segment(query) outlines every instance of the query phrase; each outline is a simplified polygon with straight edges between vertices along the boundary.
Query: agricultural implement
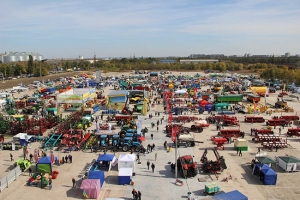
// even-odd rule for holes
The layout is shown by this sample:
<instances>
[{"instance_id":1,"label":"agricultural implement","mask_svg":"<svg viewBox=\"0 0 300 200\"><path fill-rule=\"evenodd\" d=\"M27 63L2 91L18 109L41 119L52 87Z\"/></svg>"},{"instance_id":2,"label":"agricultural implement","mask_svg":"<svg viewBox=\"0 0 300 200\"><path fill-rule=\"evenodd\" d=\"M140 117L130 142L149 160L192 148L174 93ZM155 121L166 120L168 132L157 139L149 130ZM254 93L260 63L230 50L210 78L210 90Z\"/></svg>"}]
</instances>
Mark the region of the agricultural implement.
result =
<instances>
[{"instance_id":1,"label":"agricultural implement","mask_svg":"<svg viewBox=\"0 0 300 200\"><path fill-rule=\"evenodd\" d=\"M300 136L300 128L289 128L286 134L288 134L286 135L290 137L295 136Z\"/></svg>"},{"instance_id":2,"label":"agricultural implement","mask_svg":"<svg viewBox=\"0 0 300 200\"><path fill-rule=\"evenodd\" d=\"M216 145L215 149L223 149L223 150L225 149L224 144L228 142L228 139L223 137L217 137L213 136L211 137L212 143Z\"/></svg>"},{"instance_id":3,"label":"agricultural implement","mask_svg":"<svg viewBox=\"0 0 300 200\"><path fill-rule=\"evenodd\" d=\"M268 126L283 126L283 125L285 126L290 125L291 122L284 119L281 119L277 117L276 119L274 116L274 118L267 121L266 124Z\"/></svg>"},{"instance_id":4,"label":"agricultural implement","mask_svg":"<svg viewBox=\"0 0 300 200\"><path fill-rule=\"evenodd\" d=\"M62 134L52 134L46 142L44 143L43 148L48 149L53 149L51 148L55 147L56 144L59 144L59 142L62 136Z\"/></svg>"},{"instance_id":5,"label":"agricultural implement","mask_svg":"<svg viewBox=\"0 0 300 200\"><path fill-rule=\"evenodd\" d=\"M265 119L263 117L259 116L245 116L244 122L249 123L261 123L265 122Z\"/></svg>"},{"instance_id":6,"label":"agricultural implement","mask_svg":"<svg viewBox=\"0 0 300 200\"><path fill-rule=\"evenodd\" d=\"M236 138L240 137L244 137L245 133L241 131L238 129L221 129L219 133L218 132L218 136L224 137L226 138L230 138L232 137Z\"/></svg>"},{"instance_id":7,"label":"agricultural implement","mask_svg":"<svg viewBox=\"0 0 300 200\"><path fill-rule=\"evenodd\" d=\"M202 168L205 172L212 173L216 175L218 172L222 172L225 169L227 169L227 166L226 166L224 157L219 155L218 151L217 150L213 150L214 153L216 158L216 161L208 160L207 157L207 150L206 148L200 160L203 164Z\"/></svg>"},{"instance_id":8,"label":"agricultural implement","mask_svg":"<svg viewBox=\"0 0 300 200\"><path fill-rule=\"evenodd\" d=\"M186 178L193 177L197 176L198 172L198 168L197 163L193 161L193 157L190 155L184 155L186 156L182 156L177 159L177 163L179 174L182 176L180 177Z\"/></svg>"},{"instance_id":9,"label":"agricultural implement","mask_svg":"<svg viewBox=\"0 0 300 200\"><path fill-rule=\"evenodd\" d=\"M166 126L166 131L167 135L165 136L170 137L171 137L171 135L173 128L176 128L177 130L177 135L183 133L188 133L190 132L189 128L185 127L184 128L182 124L171 124Z\"/></svg>"},{"instance_id":10,"label":"agricultural implement","mask_svg":"<svg viewBox=\"0 0 300 200\"><path fill-rule=\"evenodd\" d=\"M292 116L281 116L278 118L283 119L284 119L288 121L290 121L299 120L299 116L295 115L290 115Z\"/></svg>"},{"instance_id":11,"label":"agricultural implement","mask_svg":"<svg viewBox=\"0 0 300 200\"><path fill-rule=\"evenodd\" d=\"M176 116L175 118L175 115L172 119L172 121L180 123L181 122L183 122L184 123L193 121L198 120L198 117L192 116Z\"/></svg>"}]
</instances>

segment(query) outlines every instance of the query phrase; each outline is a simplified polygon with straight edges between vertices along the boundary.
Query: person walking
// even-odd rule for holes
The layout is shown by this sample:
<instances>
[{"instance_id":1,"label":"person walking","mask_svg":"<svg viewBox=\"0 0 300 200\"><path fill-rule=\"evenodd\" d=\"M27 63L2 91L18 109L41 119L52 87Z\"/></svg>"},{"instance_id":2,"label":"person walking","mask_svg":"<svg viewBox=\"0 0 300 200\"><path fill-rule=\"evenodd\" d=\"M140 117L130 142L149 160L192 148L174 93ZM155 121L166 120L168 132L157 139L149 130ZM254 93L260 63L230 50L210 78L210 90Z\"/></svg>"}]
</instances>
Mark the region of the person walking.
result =
<instances>
[{"instance_id":1,"label":"person walking","mask_svg":"<svg viewBox=\"0 0 300 200\"><path fill-rule=\"evenodd\" d=\"M237 148L237 156L239 152L239 148Z\"/></svg>"},{"instance_id":2,"label":"person walking","mask_svg":"<svg viewBox=\"0 0 300 200\"><path fill-rule=\"evenodd\" d=\"M148 171L149 170L150 164L149 159L147 162Z\"/></svg>"},{"instance_id":3,"label":"person walking","mask_svg":"<svg viewBox=\"0 0 300 200\"><path fill-rule=\"evenodd\" d=\"M142 192L138 191L138 196L139 200L141 200L141 193Z\"/></svg>"},{"instance_id":4,"label":"person walking","mask_svg":"<svg viewBox=\"0 0 300 200\"><path fill-rule=\"evenodd\" d=\"M153 142L152 149L155 150L155 144Z\"/></svg>"},{"instance_id":5,"label":"person walking","mask_svg":"<svg viewBox=\"0 0 300 200\"><path fill-rule=\"evenodd\" d=\"M153 141L153 134L151 132L151 138Z\"/></svg>"},{"instance_id":6,"label":"person walking","mask_svg":"<svg viewBox=\"0 0 300 200\"><path fill-rule=\"evenodd\" d=\"M159 130L159 126L157 126L157 133Z\"/></svg>"},{"instance_id":7,"label":"person walking","mask_svg":"<svg viewBox=\"0 0 300 200\"><path fill-rule=\"evenodd\" d=\"M157 126L159 126L159 120L157 120Z\"/></svg>"},{"instance_id":8,"label":"person walking","mask_svg":"<svg viewBox=\"0 0 300 200\"><path fill-rule=\"evenodd\" d=\"M49 190L53 189L52 188L52 179L49 179Z\"/></svg>"},{"instance_id":9,"label":"person walking","mask_svg":"<svg viewBox=\"0 0 300 200\"><path fill-rule=\"evenodd\" d=\"M28 170L30 178L32 175L32 171L31 166Z\"/></svg>"},{"instance_id":10,"label":"person walking","mask_svg":"<svg viewBox=\"0 0 300 200\"><path fill-rule=\"evenodd\" d=\"M14 161L13 155L10 153L11 162L12 161Z\"/></svg>"},{"instance_id":11,"label":"person walking","mask_svg":"<svg viewBox=\"0 0 300 200\"><path fill-rule=\"evenodd\" d=\"M155 153L155 162L157 159L157 153Z\"/></svg>"},{"instance_id":12,"label":"person walking","mask_svg":"<svg viewBox=\"0 0 300 200\"><path fill-rule=\"evenodd\" d=\"M140 160L139 153L135 156L137 157L136 160L137 161L139 162Z\"/></svg>"},{"instance_id":13,"label":"person walking","mask_svg":"<svg viewBox=\"0 0 300 200\"><path fill-rule=\"evenodd\" d=\"M240 148L239 152L239 156L242 156L242 152Z\"/></svg>"},{"instance_id":14,"label":"person walking","mask_svg":"<svg viewBox=\"0 0 300 200\"><path fill-rule=\"evenodd\" d=\"M155 164L154 163L151 164L152 171L154 174Z\"/></svg>"},{"instance_id":15,"label":"person walking","mask_svg":"<svg viewBox=\"0 0 300 200\"><path fill-rule=\"evenodd\" d=\"M75 178L72 178L73 189L74 188L76 187L75 183L76 184Z\"/></svg>"},{"instance_id":16,"label":"person walking","mask_svg":"<svg viewBox=\"0 0 300 200\"><path fill-rule=\"evenodd\" d=\"M163 118L161 118L160 122L161 120L161 125L163 121Z\"/></svg>"},{"instance_id":17,"label":"person walking","mask_svg":"<svg viewBox=\"0 0 300 200\"><path fill-rule=\"evenodd\" d=\"M133 199L136 200L137 198L136 199L137 195L137 192L134 188L132 191Z\"/></svg>"},{"instance_id":18,"label":"person walking","mask_svg":"<svg viewBox=\"0 0 300 200\"><path fill-rule=\"evenodd\" d=\"M279 128L279 134L281 134L281 128Z\"/></svg>"},{"instance_id":19,"label":"person walking","mask_svg":"<svg viewBox=\"0 0 300 200\"><path fill-rule=\"evenodd\" d=\"M66 154L65 159L65 163L68 163L68 156Z\"/></svg>"}]
</instances>

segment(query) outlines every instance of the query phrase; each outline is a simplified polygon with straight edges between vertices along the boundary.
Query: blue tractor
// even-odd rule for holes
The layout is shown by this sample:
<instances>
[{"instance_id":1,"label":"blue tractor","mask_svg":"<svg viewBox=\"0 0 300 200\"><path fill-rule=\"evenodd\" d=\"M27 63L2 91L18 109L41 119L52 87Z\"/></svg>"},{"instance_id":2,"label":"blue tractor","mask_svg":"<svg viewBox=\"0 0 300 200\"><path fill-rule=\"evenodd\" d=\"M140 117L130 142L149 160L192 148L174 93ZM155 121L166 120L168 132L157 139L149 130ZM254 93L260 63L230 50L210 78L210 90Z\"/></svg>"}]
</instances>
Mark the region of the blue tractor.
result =
<instances>
[{"instance_id":1,"label":"blue tractor","mask_svg":"<svg viewBox=\"0 0 300 200\"><path fill-rule=\"evenodd\" d=\"M125 137L123 140L122 150L125 152L126 152L131 149L134 148L132 149L136 152L140 152L141 148L141 142L137 139L132 138L134 137Z\"/></svg>"},{"instance_id":2,"label":"blue tractor","mask_svg":"<svg viewBox=\"0 0 300 200\"><path fill-rule=\"evenodd\" d=\"M118 147L120 143L120 136L118 135L113 135L112 138L112 147Z\"/></svg>"},{"instance_id":3,"label":"blue tractor","mask_svg":"<svg viewBox=\"0 0 300 200\"><path fill-rule=\"evenodd\" d=\"M99 146L102 150L102 148L106 148L108 145L108 140L109 142L108 135L104 134L105 135L100 135L100 142Z\"/></svg>"}]
</instances>

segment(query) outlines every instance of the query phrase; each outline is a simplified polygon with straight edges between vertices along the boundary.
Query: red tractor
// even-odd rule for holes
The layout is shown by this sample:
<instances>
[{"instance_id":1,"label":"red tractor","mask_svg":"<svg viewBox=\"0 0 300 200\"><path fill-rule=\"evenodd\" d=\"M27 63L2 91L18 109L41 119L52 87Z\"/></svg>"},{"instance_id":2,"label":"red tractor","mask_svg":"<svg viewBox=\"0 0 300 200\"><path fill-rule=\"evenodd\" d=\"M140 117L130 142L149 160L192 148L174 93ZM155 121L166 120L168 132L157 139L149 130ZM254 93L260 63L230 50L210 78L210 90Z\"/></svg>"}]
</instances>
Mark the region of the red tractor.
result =
<instances>
[{"instance_id":1,"label":"red tractor","mask_svg":"<svg viewBox=\"0 0 300 200\"><path fill-rule=\"evenodd\" d=\"M198 120L200 121L195 121L194 125L191 126L191 131L196 132L194 131L198 131L200 134L203 130L203 127L208 127L211 125L205 120Z\"/></svg>"},{"instance_id":2,"label":"red tractor","mask_svg":"<svg viewBox=\"0 0 300 200\"><path fill-rule=\"evenodd\" d=\"M171 137L172 133L172 129L175 128L177 129L177 135L183 133L189 133L189 128L185 127L184 128L182 124L169 124L171 125L167 125L166 128L166 132L167 136L166 134L167 137Z\"/></svg>"},{"instance_id":3,"label":"red tractor","mask_svg":"<svg viewBox=\"0 0 300 200\"><path fill-rule=\"evenodd\" d=\"M182 156L177 159L177 164L178 170L180 174L183 178L194 177L198 174L198 168L197 163L193 161L193 157L190 155L184 155L186 156Z\"/></svg>"},{"instance_id":4,"label":"red tractor","mask_svg":"<svg viewBox=\"0 0 300 200\"><path fill-rule=\"evenodd\" d=\"M125 106L121 112L122 114L127 115L132 115L132 111L128 110L130 109L126 107Z\"/></svg>"}]
</instances>

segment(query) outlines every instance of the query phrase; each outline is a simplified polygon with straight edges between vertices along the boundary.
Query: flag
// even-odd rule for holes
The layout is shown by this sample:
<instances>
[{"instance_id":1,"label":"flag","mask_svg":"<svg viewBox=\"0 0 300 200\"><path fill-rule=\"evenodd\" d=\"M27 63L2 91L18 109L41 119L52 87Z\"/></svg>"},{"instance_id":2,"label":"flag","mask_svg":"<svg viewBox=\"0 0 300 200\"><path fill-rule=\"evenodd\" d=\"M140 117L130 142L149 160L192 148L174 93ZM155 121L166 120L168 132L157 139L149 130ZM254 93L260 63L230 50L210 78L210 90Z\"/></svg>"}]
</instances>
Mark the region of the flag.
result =
<instances>
[{"instance_id":1,"label":"flag","mask_svg":"<svg viewBox=\"0 0 300 200\"><path fill-rule=\"evenodd\" d=\"M37 163L39 159L38 158L38 150L36 148L34 151L34 158L36 163Z\"/></svg>"},{"instance_id":2,"label":"flag","mask_svg":"<svg viewBox=\"0 0 300 200\"><path fill-rule=\"evenodd\" d=\"M178 128L174 127L172 129L172 141L175 142L176 141L177 133L177 129Z\"/></svg>"},{"instance_id":3,"label":"flag","mask_svg":"<svg viewBox=\"0 0 300 200\"><path fill-rule=\"evenodd\" d=\"M55 160L54 157L54 153L52 149L51 152L50 157L51 161L52 165L53 164Z\"/></svg>"},{"instance_id":4,"label":"flag","mask_svg":"<svg viewBox=\"0 0 300 200\"><path fill-rule=\"evenodd\" d=\"M170 113L168 119L168 124L171 124L172 122L172 113Z\"/></svg>"}]
</instances>

